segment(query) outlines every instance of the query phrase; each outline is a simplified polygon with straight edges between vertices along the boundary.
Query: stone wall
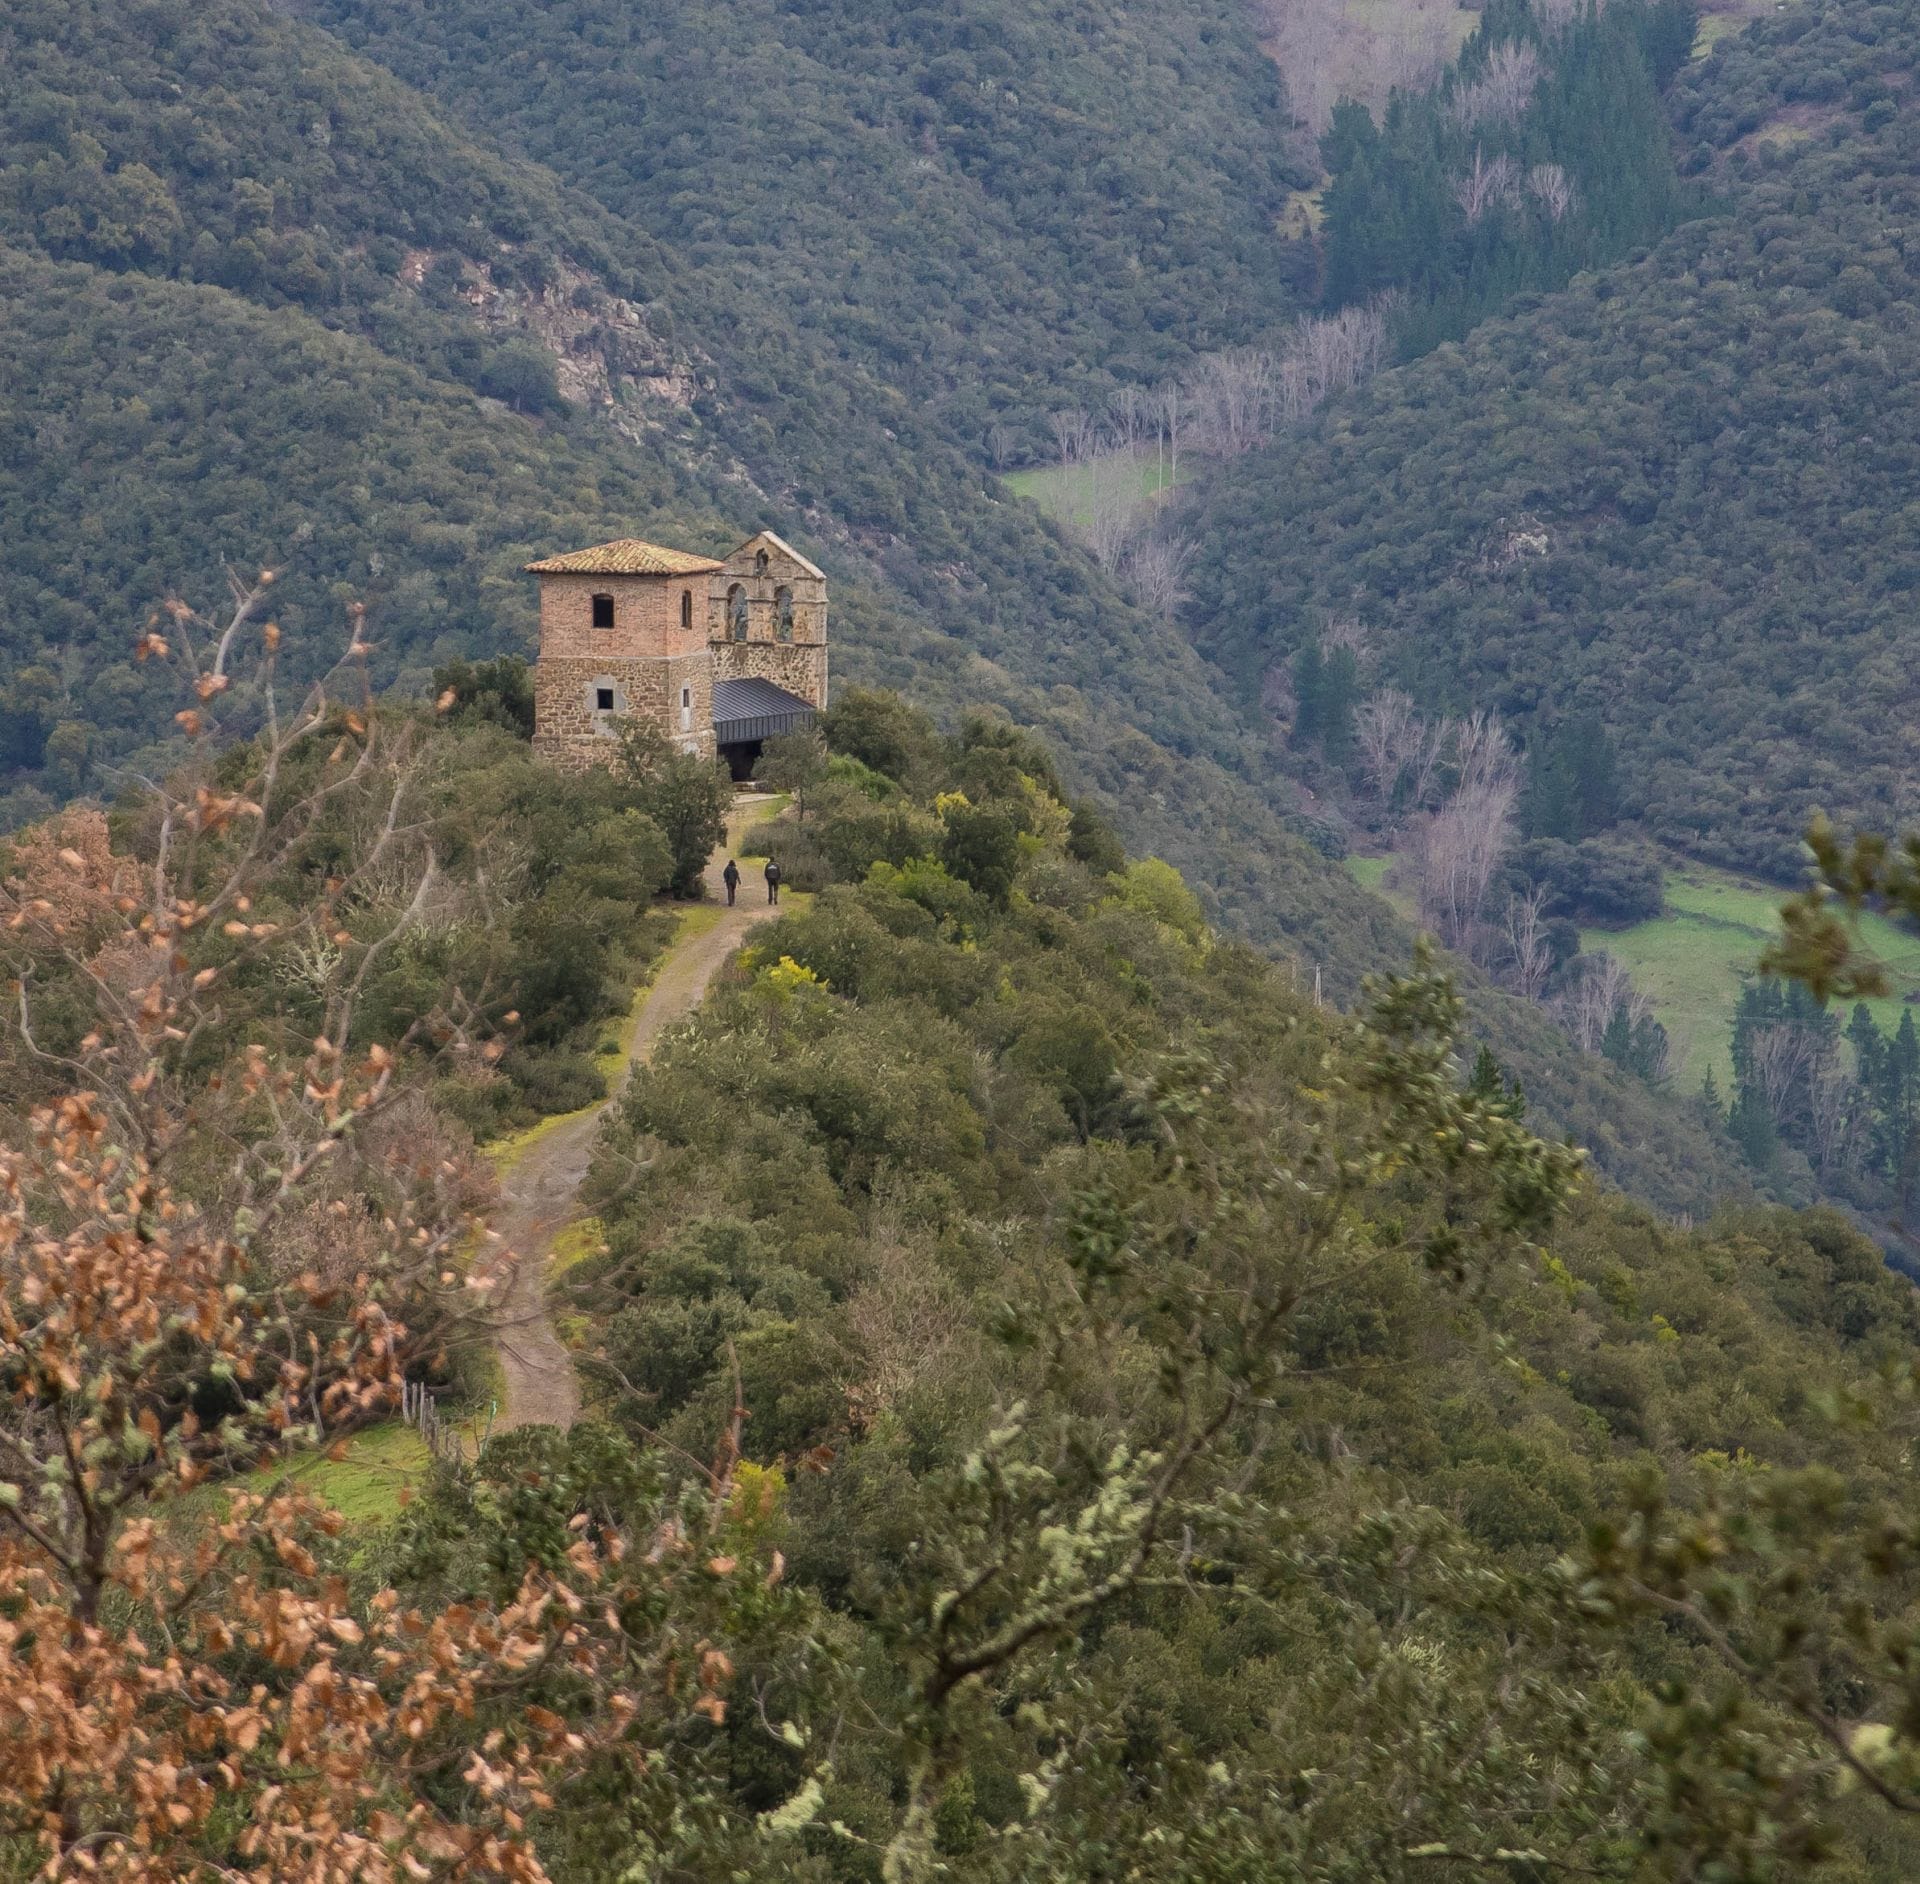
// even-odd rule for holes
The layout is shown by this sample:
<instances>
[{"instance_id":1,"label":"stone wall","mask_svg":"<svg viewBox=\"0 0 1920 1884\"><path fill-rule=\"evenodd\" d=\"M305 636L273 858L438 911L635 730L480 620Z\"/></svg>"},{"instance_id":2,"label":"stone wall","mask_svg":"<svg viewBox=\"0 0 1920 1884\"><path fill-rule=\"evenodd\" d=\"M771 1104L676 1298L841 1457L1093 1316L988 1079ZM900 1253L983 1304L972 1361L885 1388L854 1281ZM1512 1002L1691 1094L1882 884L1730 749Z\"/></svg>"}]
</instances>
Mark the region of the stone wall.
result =
<instances>
[{"instance_id":1,"label":"stone wall","mask_svg":"<svg viewBox=\"0 0 1920 1884\"><path fill-rule=\"evenodd\" d=\"M681 655L705 644L708 603L705 578L565 574L540 577L540 658L667 657ZM613 597L615 626L610 630L592 627L592 601L597 594ZM691 597L691 629L681 628L682 595Z\"/></svg>"},{"instance_id":2,"label":"stone wall","mask_svg":"<svg viewBox=\"0 0 1920 1884\"><path fill-rule=\"evenodd\" d=\"M716 644L711 651L715 679L761 677L820 708L826 704L828 651L826 646L753 642Z\"/></svg>"},{"instance_id":3,"label":"stone wall","mask_svg":"<svg viewBox=\"0 0 1920 1884\"><path fill-rule=\"evenodd\" d=\"M764 533L743 544L727 558L721 570L708 577L708 635L715 649L716 677L764 676L822 708L826 701L827 594L825 578L773 536ZM744 643L733 638L734 596L746 597L749 630ZM779 630L783 596L791 599L791 640L782 642ZM811 658L792 659L803 652ZM764 658L752 650L766 650Z\"/></svg>"},{"instance_id":4,"label":"stone wall","mask_svg":"<svg viewBox=\"0 0 1920 1884\"><path fill-rule=\"evenodd\" d=\"M618 719L631 718L654 725L677 746L711 755L714 749L711 719L711 661L704 645L698 652L671 659L541 657L535 669L536 753L570 772L609 762L615 749ZM610 713L597 708L597 691L610 687L615 699ZM683 687L691 694L685 729L680 699Z\"/></svg>"},{"instance_id":5,"label":"stone wall","mask_svg":"<svg viewBox=\"0 0 1920 1884\"><path fill-rule=\"evenodd\" d=\"M666 662L666 684L663 694L665 718L662 727L677 747L711 757L716 752L712 721L712 684L715 677L710 651L704 645L698 652ZM683 709L680 705L683 689L691 696L689 708Z\"/></svg>"}]
</instances>

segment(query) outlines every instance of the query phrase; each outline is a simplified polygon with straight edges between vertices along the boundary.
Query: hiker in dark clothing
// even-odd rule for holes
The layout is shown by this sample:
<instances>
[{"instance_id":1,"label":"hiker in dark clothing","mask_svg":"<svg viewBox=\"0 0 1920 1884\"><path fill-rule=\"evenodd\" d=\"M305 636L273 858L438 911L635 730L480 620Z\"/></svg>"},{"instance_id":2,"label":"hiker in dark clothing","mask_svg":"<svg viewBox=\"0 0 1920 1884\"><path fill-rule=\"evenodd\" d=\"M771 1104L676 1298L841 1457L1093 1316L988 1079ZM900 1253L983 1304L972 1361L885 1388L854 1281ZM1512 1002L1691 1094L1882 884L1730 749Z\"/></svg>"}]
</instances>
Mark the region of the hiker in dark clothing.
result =
<instances>
[{"instance_id":1,"label":"hiker in dark clothing","mask_svg":"<svg viewBox=\"0 0 1920 1884\"><path fill-rule=\"evenodd\" d=\"M726 900L729 907L734 905L737 888L742 876L735 860L730 858L723 871L723 880L726 890Z\"/></svg>"},{"instance_id":2,"label":"hiker in dark clothing","mask_svg":"<svg viewBox=\"0 0 1920 1884\"><path fill-rule=\"evenodd\" d=\"M769 904L777 905L779 900L779 889L782 878L782 873L777 860L769 859L765 869L765 878L767 886Z\"/></svg>"}]
</instances>

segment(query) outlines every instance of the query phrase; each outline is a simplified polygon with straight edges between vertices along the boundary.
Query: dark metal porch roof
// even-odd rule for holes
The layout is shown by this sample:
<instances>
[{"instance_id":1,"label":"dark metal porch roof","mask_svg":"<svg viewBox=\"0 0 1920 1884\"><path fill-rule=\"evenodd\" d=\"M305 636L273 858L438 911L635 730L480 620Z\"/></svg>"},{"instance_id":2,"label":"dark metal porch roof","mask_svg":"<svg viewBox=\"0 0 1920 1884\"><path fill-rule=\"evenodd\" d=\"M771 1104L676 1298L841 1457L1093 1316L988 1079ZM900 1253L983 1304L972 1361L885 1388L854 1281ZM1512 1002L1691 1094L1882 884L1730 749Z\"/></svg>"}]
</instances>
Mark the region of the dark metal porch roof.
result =
<instances>
[{"instance_id":1,"label":"dark metal porch roof","mask_svg":"<svg viewBox=\"0 0 1920 1884\"><path fill-rule=\"evenodd\" d=\"M742 744L790 733L810 722L817 715L813 705L759 676L718 681L712 689L712 714L715 739L718 745Z\"/></svg>"}]
</instances>

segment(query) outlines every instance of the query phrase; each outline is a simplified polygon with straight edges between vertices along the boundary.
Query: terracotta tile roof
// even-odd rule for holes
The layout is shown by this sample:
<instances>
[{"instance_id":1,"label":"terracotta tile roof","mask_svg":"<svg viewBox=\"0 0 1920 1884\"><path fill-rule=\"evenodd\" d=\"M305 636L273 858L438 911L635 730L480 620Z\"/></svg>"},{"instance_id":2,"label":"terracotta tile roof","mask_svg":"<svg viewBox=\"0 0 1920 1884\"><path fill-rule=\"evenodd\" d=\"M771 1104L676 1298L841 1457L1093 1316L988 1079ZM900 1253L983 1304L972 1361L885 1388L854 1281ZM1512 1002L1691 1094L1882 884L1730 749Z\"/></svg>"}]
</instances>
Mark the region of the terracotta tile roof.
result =
<instances>
[{"instance_id":1,"label":"terracotta tile roof","mask_svg":"<svg viewBox=\"0 0 1920 1884\"><path fill-rule=\"evenodd\" d=\"M686 576L717 571L723 566L719 561L628 538L622 539L528 564L525 572L539 574L584 574Z\"/></svg>"}]
</instances>

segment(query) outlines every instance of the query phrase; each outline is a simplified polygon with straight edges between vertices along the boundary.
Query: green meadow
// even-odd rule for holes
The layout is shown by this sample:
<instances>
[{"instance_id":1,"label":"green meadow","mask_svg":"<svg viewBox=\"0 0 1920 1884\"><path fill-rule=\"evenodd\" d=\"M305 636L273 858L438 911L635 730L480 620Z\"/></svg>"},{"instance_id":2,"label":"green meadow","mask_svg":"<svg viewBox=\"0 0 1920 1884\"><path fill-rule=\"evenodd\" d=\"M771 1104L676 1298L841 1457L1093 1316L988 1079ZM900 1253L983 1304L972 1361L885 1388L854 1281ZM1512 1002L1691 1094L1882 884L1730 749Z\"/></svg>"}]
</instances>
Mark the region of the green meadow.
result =
<instances>
[{"instance_id":1,"label":"green meadow","mask_svg":"<svg viewBox=\"0 0 1920 1884\"><path fill-rule=\"evenodd\" d=\"M1706 866L1687 864L1667 868L1663 914L1623 929L1585 928L1581 933L1582 948L1613 954L1629 968L1636 987L1649 996L1674 1045L1679 1085L1696 1089L1711 1069L1724 1097L1731 1091L1730 1035L1742 983L1778 930L1778 913L1787 890ZM1861 924L1863 942L1889 970L1893 994L1867 1004L1878 1022L1889 1034L1898 1027L1908 993L1920 995L1920 937L1879 916L1868 916ZM1412 917L1410 900L1389 890L1384 881L1392 859L1353 855L1346 861L1350 875Z\"/></svg>"},{"instance_id":2,"label":"green meadow","mask_svg":"<svg viewBox=\"0 0 1920 1884\"><path fill-rule=\"evenodd\" d=\"M1090 462L1068 466L1034 467L1004 474L1003 483L1017 495L1032 499L1048 514L1081 528L1092 523L1095 468ZM1165 460L1150 451L1136 454L1132 469L1137 485L1137 502L1146 503L1175 484Z\"/></svg>"},{"instance_id":3,"label":"green meadow","mask_svg":"<svg viewBox=\"0 0 1920 1884\"><path fill-rule=\"evenodd\" d=\"M1636 987L1648 994L1675 1044L1682 1083L1697 1087L1710 1067L1724 1095L1731 1087L1730 1032L1741 983L1778 929L1778 913L1787 891L1700 865L1670 869L1665 884L1666 909L1661 916L1623 930L1585 929L1582 933L1583 948L1611 952L1631 969ZM1890 1032L1898 1026L1906 993L1920 991L1920 938L1884 918L1870 915L1862 921L1863 942L1889 968L1894 995L1868 1004L1882 1028Z\"/></svg>"}]
</instances>

